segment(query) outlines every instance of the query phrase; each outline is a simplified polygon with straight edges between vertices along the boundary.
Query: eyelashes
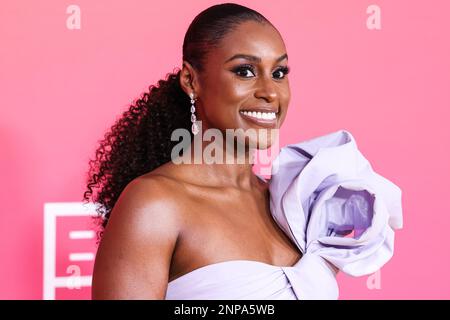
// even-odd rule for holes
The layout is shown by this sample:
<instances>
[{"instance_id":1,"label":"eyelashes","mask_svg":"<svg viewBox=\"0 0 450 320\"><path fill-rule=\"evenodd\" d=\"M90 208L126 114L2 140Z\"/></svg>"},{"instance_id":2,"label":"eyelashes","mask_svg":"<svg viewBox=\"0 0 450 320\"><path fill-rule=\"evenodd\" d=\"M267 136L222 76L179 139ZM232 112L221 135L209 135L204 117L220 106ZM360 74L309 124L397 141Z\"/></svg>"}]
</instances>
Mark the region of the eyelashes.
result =
<instances>
[{"instance_id":1,"label":"eyelashes","mask_svg":"<svg viewBox=\"0 0 450 320\"><path fill-rule=\"evenodd\" d=\"M281 72L283 73L283 77L281 78L284 78L289 74L290 70L291 69L287 66L284 66L279 68L274 72Z\"/></svg>"},{"instance_id":2,"label":"eyelashes","mask_svg":"<svg viewBox=\"0 0 450 320\"><path fill-rule=\"evenodd\" d=\"M241 65L233 69L232 71L239 76L245 78L250 78L246 72L249 71L255 75L255 69L253 65ZM290 68L287 66L283 66L276 69L273 74L280 73L280 71L283 75L282 76L277 78L278 79L284 79L290 71Z\"/></svg>"}]
</instances>

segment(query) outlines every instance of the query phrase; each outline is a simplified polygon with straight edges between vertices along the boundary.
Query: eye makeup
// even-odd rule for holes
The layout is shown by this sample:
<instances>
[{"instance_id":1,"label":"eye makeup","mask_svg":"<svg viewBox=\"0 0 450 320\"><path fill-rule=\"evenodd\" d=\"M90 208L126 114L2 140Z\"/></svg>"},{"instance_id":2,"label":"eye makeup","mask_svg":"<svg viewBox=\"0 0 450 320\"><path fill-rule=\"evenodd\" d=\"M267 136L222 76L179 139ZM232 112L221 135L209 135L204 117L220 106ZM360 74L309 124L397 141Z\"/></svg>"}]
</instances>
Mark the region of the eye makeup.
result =
<instances>
[{"instance_id":1,"label":"eye makeup","mask_svg":"<svg viewBox=\"0 0 450 320\"><path fill-rule=\"evenodd\" d=\"M253 65L249 64L242 64L232 69L232 73L233 72L240 77L245 78L249 78L251 77L241 74L246 72L247 71L251 71L255 76L255 68ZM290 71L290 67L286 66L281 66L276 69L273 73L279 72L283 73L283 76L276 79L284 79L286 76Z\"/></svg>"}]
</instances>

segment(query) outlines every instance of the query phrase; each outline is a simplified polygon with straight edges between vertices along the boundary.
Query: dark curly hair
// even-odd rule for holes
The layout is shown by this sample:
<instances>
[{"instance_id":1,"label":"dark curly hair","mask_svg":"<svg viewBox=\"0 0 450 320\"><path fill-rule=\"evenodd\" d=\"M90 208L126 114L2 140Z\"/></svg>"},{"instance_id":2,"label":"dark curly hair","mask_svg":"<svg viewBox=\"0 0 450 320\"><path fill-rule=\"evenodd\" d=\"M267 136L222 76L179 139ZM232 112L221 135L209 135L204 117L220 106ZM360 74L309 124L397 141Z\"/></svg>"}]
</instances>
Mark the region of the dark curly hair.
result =
<instances>
[{"instance_id":1,"label":"dark curly hair","mask_svg":"<svg viewBox=\"0 0 450 320\"><path fill-rule=\"evenodd\" d=\"M190 113L190 98L182 89L180 83L180 71L175 69L173 73L168 73L165 80L159 80L157 86L153 85L125 111L100 141L94 159L89 160L89 168L87 180L87 189L84 193L83 202L95 202L98 215L96 219L101 228L97 234L100 241L112 210L123 189L134 179L148 172L171 160L171 150L179 142L171 140L171 133L178 128L184 128L190 131L191 126ZM271 24L263 15L249 8L234 3L225 3L210 7L198 14L191 23L185 35L183 45L183 60L188 62L200 73L204 71L203 66L208 53L212 49L218 46L225 35L230 32L240 24L247 21L254 21Z\"/></svg>"}]
</instances>

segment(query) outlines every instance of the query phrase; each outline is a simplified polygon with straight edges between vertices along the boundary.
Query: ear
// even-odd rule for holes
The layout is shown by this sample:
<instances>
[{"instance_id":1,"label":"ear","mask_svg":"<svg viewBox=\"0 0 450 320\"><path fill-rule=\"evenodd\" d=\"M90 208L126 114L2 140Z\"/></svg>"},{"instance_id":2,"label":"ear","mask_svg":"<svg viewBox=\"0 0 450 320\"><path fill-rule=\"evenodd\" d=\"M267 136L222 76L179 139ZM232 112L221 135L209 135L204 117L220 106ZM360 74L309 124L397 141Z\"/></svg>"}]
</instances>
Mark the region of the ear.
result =
<instances>
[{"instance_id":1,"label":"ear","mask_svg":"<svg viewBox=\"0 0 450 320\"><path fill-rule=\"evenodd\" d=\"M199 95L200 89L198 78L198 74L197 72L189 62L185 61L183 61L183 65L180 74L180 85L184 92L189 96L190 93L194 92L196 97Z\"/></svg>"}]
</instances>

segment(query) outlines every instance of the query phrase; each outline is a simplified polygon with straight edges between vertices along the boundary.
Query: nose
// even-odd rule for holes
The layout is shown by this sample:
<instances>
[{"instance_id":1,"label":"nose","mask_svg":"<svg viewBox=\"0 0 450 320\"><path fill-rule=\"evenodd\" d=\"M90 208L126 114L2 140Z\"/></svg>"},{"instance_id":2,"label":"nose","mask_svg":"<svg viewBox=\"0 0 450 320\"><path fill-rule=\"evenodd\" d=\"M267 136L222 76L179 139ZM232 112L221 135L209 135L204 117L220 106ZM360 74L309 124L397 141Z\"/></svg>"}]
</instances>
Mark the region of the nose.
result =
<instances>
[{"instance_id":1,"label":"nose","mask_svg":"<svg viewBox=\"0 0 450 320\"><path fill-rule=\"evenodd\" d=\"M270 77L265 76L261 76L258 80L257 85L257 89L255 92L255 97L257 98L261 98L265 99L268 103L272 102L276 99L278 95L277 90L272 78Z\"/></svg>"}]
</instances>

